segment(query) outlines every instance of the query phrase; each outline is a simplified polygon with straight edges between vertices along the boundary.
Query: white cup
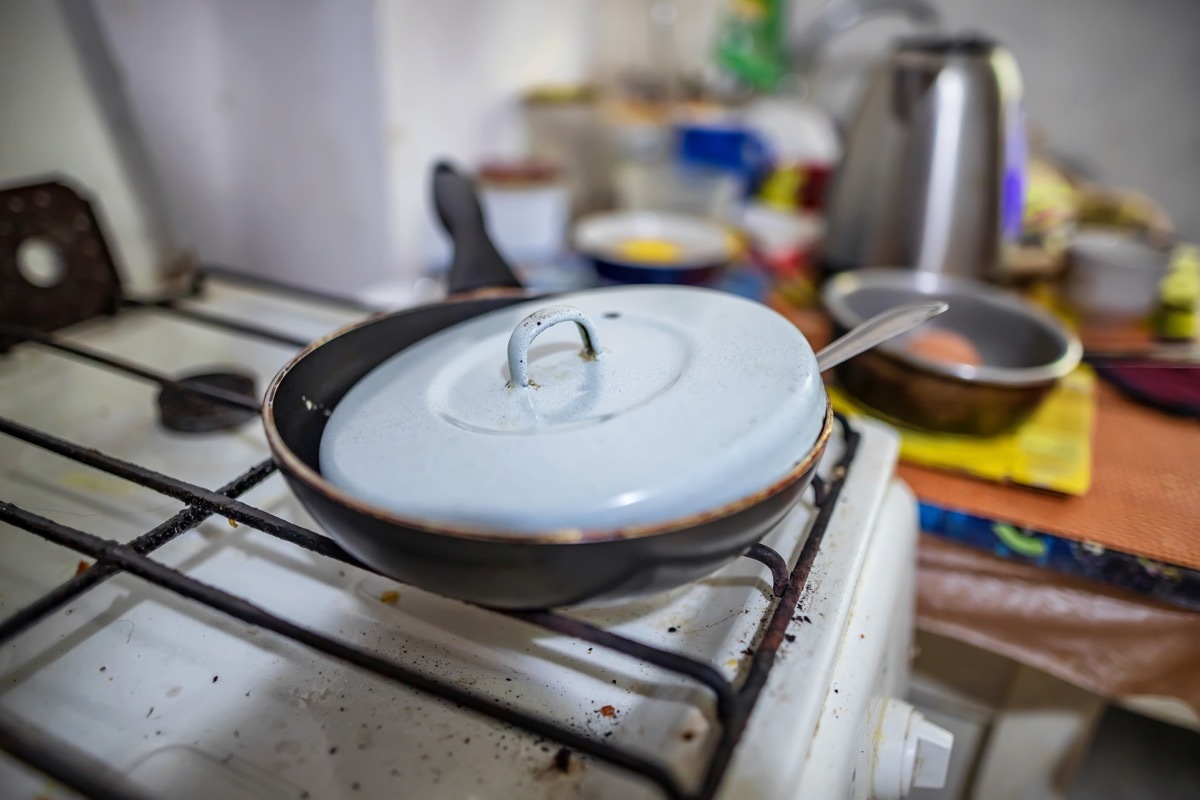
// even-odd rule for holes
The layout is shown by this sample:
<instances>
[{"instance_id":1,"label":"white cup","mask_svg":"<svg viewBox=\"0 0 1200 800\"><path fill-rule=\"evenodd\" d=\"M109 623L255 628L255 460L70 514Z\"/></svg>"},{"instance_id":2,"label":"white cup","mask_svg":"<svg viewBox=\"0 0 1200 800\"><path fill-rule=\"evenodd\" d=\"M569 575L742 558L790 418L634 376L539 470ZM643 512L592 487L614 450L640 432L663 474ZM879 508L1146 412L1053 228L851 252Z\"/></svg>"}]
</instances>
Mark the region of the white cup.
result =
<instances>
[{"instance_id":1,"label":"white cup","mask_svg":"<svg viewBox=\"0 0 1200 800\"><path fill-rule=\"evenodd\" d=\"M1151 311L1157 299L1159 283L1166 273L1169 261L1169 254L1120 231L1098 229L1079 231L1068 247L1068 268L1066 296L1071 305L1089 321L1116 321L1142 317Z\"/></svg>"}]
</instances>

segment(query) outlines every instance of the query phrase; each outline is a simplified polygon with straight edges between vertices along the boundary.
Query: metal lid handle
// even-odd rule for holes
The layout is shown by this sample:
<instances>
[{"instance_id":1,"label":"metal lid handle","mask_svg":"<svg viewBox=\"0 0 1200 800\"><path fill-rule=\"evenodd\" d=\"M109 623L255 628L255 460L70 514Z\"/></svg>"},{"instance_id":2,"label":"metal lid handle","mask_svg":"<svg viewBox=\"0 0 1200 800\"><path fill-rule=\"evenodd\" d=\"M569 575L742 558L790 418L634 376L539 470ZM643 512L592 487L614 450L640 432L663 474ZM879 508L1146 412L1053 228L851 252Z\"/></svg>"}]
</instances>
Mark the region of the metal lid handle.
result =
<instances>
[{"instance_id":1,"label":"metal lid handle","mask_svg":"<svg viewBox=\"0 0 1200 800\"><path fill-rule=\"evenodd\" d=\"M528 351L534 339L549 327L564 322L573 322L578 326L584 346L581 356L586 360L596 359L600 353L598 338L592 320L579 309L564 305L556 305L541 309L529 315L517 326L510 337L507 349L509 369L511 378L508 386L526 388L531 385L528 372Z\"/></svg>"}]
</instances>

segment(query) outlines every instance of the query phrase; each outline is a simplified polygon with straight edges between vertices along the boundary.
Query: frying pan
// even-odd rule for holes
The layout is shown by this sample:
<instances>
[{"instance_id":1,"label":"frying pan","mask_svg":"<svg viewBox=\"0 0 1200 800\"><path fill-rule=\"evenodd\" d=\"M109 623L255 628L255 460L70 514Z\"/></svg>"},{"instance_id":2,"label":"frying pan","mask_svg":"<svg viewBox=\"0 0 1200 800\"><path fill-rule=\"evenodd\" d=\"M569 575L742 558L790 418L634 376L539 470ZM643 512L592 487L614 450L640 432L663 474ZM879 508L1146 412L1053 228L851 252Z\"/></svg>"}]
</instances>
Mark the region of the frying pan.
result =
<instances>
[{"instance_id":1,"label":"frying pan","mask_svg":"<svg viewBox=\"0 0 1200 800\"><path fill-rule=\"evenodd\" d=\"M495 607L523 609L556 607L660 591L703 577L747 550L780 521L812 479L831 432L832 414L827 402L815 441L797 457L792 468L774 483L719 507L659 523L590 530L566 529L529 533L465 524L446 524L370 503L334 484L320 470L321 443L329 417L348 392L388 359L423 340L467 321L529 299L486 236L481 210L469 182L451 167L440 163L434 171L434 197L438 215L455 243L455 254L449 276L449 298L445 302L366 318L313 343L282 368L267 390L263 415L268 443L291 489L317 522L344 548L364 562L404 582L447 596Z\"/></svg>"}]
</instances>

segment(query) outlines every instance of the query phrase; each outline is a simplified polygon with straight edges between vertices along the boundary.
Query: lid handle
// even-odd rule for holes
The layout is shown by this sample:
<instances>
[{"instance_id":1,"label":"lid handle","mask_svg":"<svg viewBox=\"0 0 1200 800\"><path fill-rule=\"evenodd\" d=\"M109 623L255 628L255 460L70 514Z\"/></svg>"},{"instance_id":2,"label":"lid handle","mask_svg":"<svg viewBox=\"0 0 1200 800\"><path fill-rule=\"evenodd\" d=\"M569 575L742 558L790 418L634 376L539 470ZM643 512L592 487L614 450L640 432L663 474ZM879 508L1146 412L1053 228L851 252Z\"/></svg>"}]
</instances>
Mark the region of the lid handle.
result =
<instances>
[{"instance_id":1,"label":"lid handle","mask_svg":"<svg viewBox=\"0 0 1200 800\"><path fill-rule=\"evenodd\" d=\"M578 326L584 346L581 356L584 360L592 360L600 356L597 334L592 320L579 309L564 305L548 306L534 312L519 323L510 337L507 350L510 375L510 387L528 388L531 384L528 372L528 351L534 339L549 327L564 322L573 322Z\"/></svg>"}]
</instances>

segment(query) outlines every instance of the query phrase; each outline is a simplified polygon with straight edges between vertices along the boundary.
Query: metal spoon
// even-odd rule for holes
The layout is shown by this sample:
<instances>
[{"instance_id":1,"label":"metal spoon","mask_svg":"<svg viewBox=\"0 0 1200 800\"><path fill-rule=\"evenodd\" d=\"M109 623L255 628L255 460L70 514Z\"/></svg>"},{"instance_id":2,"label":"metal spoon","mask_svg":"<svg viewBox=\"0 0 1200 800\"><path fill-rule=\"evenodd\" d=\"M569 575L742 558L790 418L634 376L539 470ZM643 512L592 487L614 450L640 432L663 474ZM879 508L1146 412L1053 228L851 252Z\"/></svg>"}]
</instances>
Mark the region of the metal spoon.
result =
<instances>
[{"instance_id":1,"label":"metal spoon","mask_svg":"<svg viewBox=\"0 0 1200 800\"><path fill-rule=\"evenodd\" d=\"M819 351L816 355L819 371L824 372L861 353L915 328L932 318L946 311L949 307L947 303L939 301L901 305L883 312L858 325Z\"/></svg>"}]
</instances>

